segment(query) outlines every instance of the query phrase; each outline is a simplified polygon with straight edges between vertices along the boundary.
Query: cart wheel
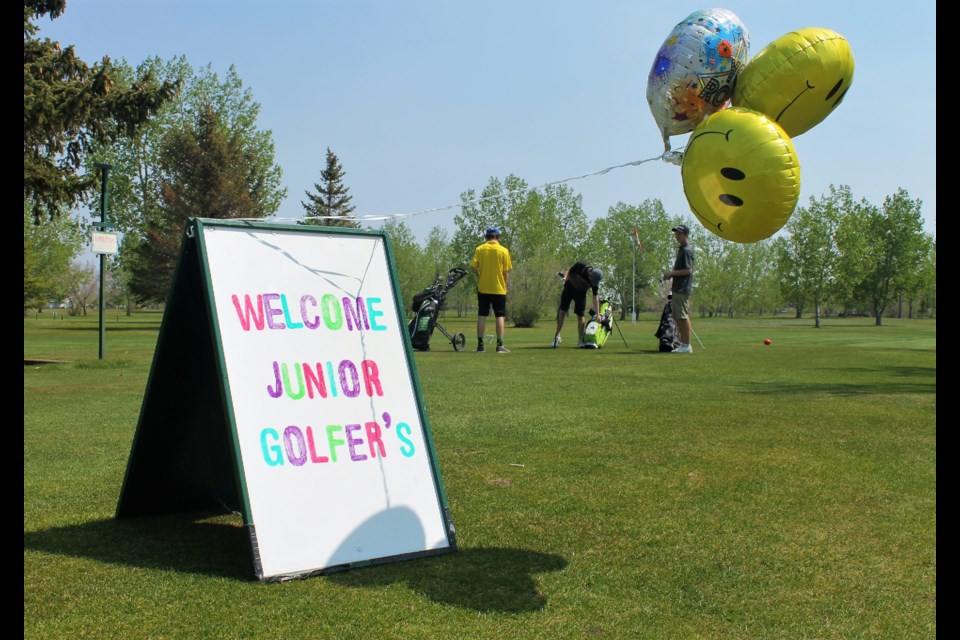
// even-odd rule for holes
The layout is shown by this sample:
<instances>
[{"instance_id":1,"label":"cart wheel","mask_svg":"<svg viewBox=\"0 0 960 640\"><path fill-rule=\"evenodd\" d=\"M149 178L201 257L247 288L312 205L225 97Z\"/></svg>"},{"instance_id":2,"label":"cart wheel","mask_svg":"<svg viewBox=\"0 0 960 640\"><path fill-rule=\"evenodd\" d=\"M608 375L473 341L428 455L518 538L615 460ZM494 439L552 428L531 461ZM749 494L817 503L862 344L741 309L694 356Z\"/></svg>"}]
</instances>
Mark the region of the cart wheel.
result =
<instances>
[{"instance_id":1,"label":"cart wheel","mask_svg":"<svg viewBox=\"0 0 960 640\"><path fill-rule=\"evenodd\" d=\"M464 350L466 342L466 338L464 334L459 332L454 335L452 341L453 346L454 350L459 352Z\"/></svg>"}]
</instances>

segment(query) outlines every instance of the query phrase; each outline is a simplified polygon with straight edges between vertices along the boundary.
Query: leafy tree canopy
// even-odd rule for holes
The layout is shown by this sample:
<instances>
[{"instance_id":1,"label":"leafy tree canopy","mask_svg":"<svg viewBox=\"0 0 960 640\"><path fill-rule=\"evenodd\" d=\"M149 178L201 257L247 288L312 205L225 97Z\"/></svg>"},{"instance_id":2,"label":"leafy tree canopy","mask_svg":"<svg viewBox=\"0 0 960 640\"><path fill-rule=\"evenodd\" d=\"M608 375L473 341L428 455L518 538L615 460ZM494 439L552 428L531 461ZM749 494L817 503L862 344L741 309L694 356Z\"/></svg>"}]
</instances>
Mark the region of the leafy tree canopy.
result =
<instances>
[{"instance_id":1,"label":"leafy tree canopy","mask_svg":"<svg viewBox=\"0 0 960 640\"><path fill-rule=\"evenodd\" d=\"M81 250L84 237L75 222L65 215L59 215L47 224L39 225L34 224L30 206L25 200L24 205L24 307L42 308L46 302L63 299L69 295L69 289L71 262Z\"/></svg>"},{"instance_id":2,"label":"leafy tree canopy","mask_svg":"<svg viewBox=\"0 0 960 640\"><path fill-rule=\"evenodd\" d=\"M222 126L238 137L248 159L251 188L268 213L275 213L286 194L286 189L282 187L282 170L274 162L274 146L271 131L257 129L256 122L260 109L250 90L244 87L236 68L231 65L222 78L208 65L198 68L191 66L183 55L168 61L155 57L146 60L134 68L122 60L115 65L117 76L131 80L145 74L167 81L179 80L182 87L177 97L169 101L133 136L123 137L109 144L96 144L86 163L87 171L92 170L94 162L104 162L112 165L109 188L110 219L127 236L143 237L146 220L156 217L162 199L160 180L160 155L168 136L194 126L199 115L210 108L216 112ZM98 216L100 210L99 195L90 201L90 216Z\"/></svg>"}]
</instances>

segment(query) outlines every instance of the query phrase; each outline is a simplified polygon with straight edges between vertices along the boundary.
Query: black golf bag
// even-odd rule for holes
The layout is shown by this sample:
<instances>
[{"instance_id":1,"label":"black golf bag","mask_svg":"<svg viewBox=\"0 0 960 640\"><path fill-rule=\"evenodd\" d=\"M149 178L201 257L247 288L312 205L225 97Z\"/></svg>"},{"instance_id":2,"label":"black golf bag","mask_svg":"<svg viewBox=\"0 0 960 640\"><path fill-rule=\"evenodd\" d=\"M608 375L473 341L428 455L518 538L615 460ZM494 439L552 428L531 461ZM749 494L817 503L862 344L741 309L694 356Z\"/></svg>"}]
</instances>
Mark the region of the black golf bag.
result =
<instances>
[{"instance_id":1,"label":"black golf bag","mask_svg":"<svg viewBox=\"0 0 960 640\"><path fill-rule=\"evenodd\" d=\"M670 352L674 349L680 346L681 342L677 334L677 327L672 312L672 294L670 294L662 312L659 326L654 335L659 339L659 352Z\"/></svg>"},{"instance_id":2,"label":"black golf bag","mask_svg":"<svg viewBox=\"0 0 960 640\"><path fill-rule=\"evenodd\" d=\"M413 348L422 351L428 351L431 337L435 329L439 329L444 336L451 341L453 348L457 351L462 351L466 342L464 333L449 334L438 321L438 315L444 304L447 292L468 273L464 268L453 268L448 273L446 277L438 276L432 285L413 296L412 309L415 314L408 327Z\"/></svg>"}]
</instances>

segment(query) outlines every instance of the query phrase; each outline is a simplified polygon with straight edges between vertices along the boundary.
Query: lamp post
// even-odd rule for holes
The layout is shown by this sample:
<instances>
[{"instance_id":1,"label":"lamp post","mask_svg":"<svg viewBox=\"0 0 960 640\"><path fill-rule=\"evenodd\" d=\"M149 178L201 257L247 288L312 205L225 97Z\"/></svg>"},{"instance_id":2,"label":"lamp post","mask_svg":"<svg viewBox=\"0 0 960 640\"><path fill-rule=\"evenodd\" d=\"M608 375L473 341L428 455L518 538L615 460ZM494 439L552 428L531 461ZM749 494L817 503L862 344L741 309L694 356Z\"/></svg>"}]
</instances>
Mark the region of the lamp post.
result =
<instances>
[{"instance_id":1,"label":"lamp post","mask_svg":"<svg viewBox=\"0 0 960 640\"><path fill-rule=\"evenodd\" d=\"M99 359L104 359L105 319L105 276L106 254L101 252L99 259L100 272L99 293ZM101 170L101 203L100 222L96 225L104 229L108 227L107 217L108 181L109 171L114 166L104 163L97 163L93 166Z\"/></svg>"}]
</instances>

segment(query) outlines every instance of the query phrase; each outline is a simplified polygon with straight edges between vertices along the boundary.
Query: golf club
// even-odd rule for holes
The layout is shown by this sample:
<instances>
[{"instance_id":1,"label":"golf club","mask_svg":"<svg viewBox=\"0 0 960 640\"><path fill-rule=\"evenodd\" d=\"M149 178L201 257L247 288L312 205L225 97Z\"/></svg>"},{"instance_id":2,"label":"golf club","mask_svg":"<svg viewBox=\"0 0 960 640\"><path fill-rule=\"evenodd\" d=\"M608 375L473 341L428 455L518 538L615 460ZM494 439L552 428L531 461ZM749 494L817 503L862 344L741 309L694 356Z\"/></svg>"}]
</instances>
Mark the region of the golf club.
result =
<instances>
[{"instance_id":1,"label":"golf club","mask_svg":"<svg viewBox=\"0 0 960 640\"><path fill-rule=\"evenodd\" d=\"M696 333L692 328L692 326L691 325L690 329L694 336L697 338L698 342L703 350L705 350L705 347L699 337Z\"/></svg>"},{"instance_id":2,"label":"golf club","mask_svg":"<svg viewBox=\"0 0 960 640\"><path fill-rule=\"evenodd\" d=\"M622 339L624 343L625 347L629 349L629 347L621 330L618 323L616 321L611 314L611 320L613 324L616 328Z\"/></svg>"}]
</instances>

